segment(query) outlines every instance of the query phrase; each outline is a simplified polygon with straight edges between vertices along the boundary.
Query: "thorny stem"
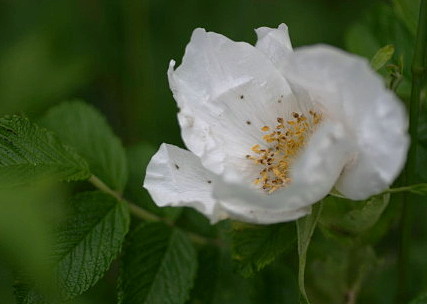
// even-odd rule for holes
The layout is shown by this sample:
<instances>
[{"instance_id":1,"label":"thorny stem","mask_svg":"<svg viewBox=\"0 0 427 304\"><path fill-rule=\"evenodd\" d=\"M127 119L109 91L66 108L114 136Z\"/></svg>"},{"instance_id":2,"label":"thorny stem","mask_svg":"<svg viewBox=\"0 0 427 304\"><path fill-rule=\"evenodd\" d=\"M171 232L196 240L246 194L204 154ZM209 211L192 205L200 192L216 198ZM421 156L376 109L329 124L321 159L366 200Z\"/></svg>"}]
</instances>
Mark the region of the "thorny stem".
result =
<instances>
[{"instance_id":1,"label":"thorny stem","mask_svg":"<svg viewBox=\"0 0 427 304\"><path fill-rule=\"evenodd\" d=\"M413 76L410 102L408 106L410 116L409 131L411 138L411 143L408 156L408 159L404 173L404 181L406 186L415 183L416 160L418 136L418 123L421 95L422 83L426 70L427 44L427 0L421 0L414 58L412 65L412 74ZM412 195L406 192L403 196L403 208L401 224L400 225L401 229L398 268L399 277L398 284L398 292L396 302L401 303L406 302L408 282L408 265L410 250L410 244L412 225L412 215L413 201L411 202Z\"/></svg>"},{"instance_id":2,"label":"thorny stem","mask_svg":"<svg viewBox=\"0 0 427 304\"><path fill-rule=\"evenodd\" d=\"M124 198L119 192L113 190L95 175L93 175L89 178L89 182L98 189L105 193L106 193L117 199L119 201L127 203L131 214L136 217L143 220L149 221L162 222L169 226L175 226L173 222L165 218L160 217L146 210ZM218 240L209 238L192 232L186 231L187 234L194 243L201 245L211 244L219 246L220 244Z\"/></svg>"}]
</instances>

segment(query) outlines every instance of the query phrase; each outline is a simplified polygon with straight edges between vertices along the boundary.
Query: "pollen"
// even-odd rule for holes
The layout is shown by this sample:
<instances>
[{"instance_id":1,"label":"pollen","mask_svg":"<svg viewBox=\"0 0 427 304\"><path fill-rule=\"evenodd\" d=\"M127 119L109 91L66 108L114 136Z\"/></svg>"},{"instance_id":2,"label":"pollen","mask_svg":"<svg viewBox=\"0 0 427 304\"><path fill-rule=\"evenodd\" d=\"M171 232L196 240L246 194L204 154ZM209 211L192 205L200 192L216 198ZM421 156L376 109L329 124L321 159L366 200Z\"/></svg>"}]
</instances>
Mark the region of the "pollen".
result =
<instances>
[{"instance_id":1,"label":"pollen","mask_svg":"<svg viewBox=\"0 0 427 304\"><path fill-rule=\"evenodd\" d=\"M301 113L292 112L290 116L286 119L282 117L277 117L277 124L275 127L263 126L260 131L267 133L261 137L265 143L262 148L259 143L251 147L252 154L247 154L245 157L260 168L259 176L252 182L258 186L265 192L269 194L291 183L290 172L292 163L297 156L306 144L310 137L322 120L322 114L310 109L307 116Z\"/></svg>"}]
</instances>

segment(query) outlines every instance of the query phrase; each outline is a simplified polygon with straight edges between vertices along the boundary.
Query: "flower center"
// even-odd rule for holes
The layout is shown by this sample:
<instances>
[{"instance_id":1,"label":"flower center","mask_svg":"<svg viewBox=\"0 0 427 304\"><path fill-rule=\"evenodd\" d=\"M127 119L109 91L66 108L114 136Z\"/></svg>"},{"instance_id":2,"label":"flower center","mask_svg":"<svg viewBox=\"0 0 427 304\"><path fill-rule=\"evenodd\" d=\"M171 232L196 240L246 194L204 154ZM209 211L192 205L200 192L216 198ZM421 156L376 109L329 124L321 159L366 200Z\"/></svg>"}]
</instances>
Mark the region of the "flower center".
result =
<instances>
[{"instance_id":1,"label":"flower center","mask_svg":"<svg viewBox=\"0 0 427 304\"><path fill-rule=\"evenodd\" d=\"M291 120L286 120L281 117L277 117L277 124L274 129L268 126L263 126L260 130L266 133L263 137L267 147L262 149L259 144L254 145L251 149L253 153L245 157L251 160L261 167L258 177L254 180L254 184L260 186L267 193L271 193L281 188L286 186L291 182L290 173L290 169L292 162L304 146L309 138L322 120L322 115L310 109L308 117L300 113L293 112Z\"/></svg>"}]
</instances>

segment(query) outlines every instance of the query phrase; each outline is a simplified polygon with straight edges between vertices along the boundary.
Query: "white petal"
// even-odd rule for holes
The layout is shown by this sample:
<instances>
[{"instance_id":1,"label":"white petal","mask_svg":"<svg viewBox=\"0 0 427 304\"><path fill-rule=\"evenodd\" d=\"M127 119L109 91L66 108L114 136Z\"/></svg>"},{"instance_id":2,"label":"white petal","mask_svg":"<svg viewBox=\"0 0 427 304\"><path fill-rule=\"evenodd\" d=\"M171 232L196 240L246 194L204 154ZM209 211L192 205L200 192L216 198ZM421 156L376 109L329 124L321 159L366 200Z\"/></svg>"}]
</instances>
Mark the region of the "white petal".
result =
<instances>
[{"instance_id":1,"label":"white petal","mask_svg":"<svg viewBox=\"0 0 427 304\"><path fill-rule=\"evenodd\" d=\"M216 201L212 196L213 187L215 176L202 166L199 159L193 153L175 146L166 144L162 144L159 150L152 158L147 168L144 186L148 191L155 202L159 206L184 206L193 207L208 217L212 223L224 218L224 214Z\"/></svg>"},{"instance_id":2,"label":"white petal","mask_svg":"<svg viewBox=\"0 0 427 304\"><path fill-rule=\"evenodd\" d=\"M395 95L386 89L381 78L373 72L366 60L331 47L322 46L300 48L295 51L295 57L289 61L286 77L293 83L305 88L313 99L321 105L330 119L344 122L347 132L354 142L356 148L340 179L337 184L337 189L348 198L355 199L364 199L385 189L396 177L404 165L409 142L407 134L407 119L404 108Z\"/></svg>"},{"instance_id":3,"label":"white petal","mask_svg":"<svg viewBox=\"0 0 427 304\"><path fill-rule=\"evenodd\" d=\"M222 206L232 217L252 222L267 224L292 220L309 213L308 206L320 200L329 193L339 176L352 148L352 144L347 139L343 127L339 124L325 121L313 135L302 154L295 162L292 171L292 183L287 186L268 195L254 188L244 184L232 183L220 181L214 186L214 196L220 200Z\"/></svg>"},{"instance_id":4,"label":"white petal","mask_svg":"<svg viewBox=\"0 0 427 304\"><path fill-rule=\"evenodd\" d=\"M281 71L285 70L286 64L289 56L293 51L292 45L289 37L288 28L285 24L281 23L277 29L273 28L263 27L256 29L258 40L256 44L256 47L269 57L277 69L281 70Z\"/></svg>"},{"instance_id":5,"label":"white petal","mask_svg":"<svg viewBox=\"0 0 427 304\"><path fill-rule=\"evenodd\" d=\"M359 153L356 157L355 161L351 162L345 169L342 176L338 181L336 187L341 193L350 198L357 200L365 199L381 192L389 186L397 176L402 169L404 165L409 144L409 138L406 133L406 117L402 106L391 93L381 95L376 110L377 119L368 120L364 121L365 128L361 128L361 133L358 137Z\"/></svg>"},{"instance_id":6,"label":"white petal","mask_svg":"<svg viewBox=\"0 0 427 304\"><path fill-rule=\"evenodd\" d=\"M291 112L296 110L297 103L287 82L264 54L254 47L246 43L233 41L216 33L206 32L202 29L196 29L186 50L182 64L174 71L172 62L168 73L170 86L181 110L179 116L183 139L189 149L201 158L203 165L217 174L222 174L228 166L245 173L245 167L248 163L244 158L252 146L261 142L263 134L260 130L262 126L276 124L277 117L287 115Z\"/></svg>"}]
</instances>

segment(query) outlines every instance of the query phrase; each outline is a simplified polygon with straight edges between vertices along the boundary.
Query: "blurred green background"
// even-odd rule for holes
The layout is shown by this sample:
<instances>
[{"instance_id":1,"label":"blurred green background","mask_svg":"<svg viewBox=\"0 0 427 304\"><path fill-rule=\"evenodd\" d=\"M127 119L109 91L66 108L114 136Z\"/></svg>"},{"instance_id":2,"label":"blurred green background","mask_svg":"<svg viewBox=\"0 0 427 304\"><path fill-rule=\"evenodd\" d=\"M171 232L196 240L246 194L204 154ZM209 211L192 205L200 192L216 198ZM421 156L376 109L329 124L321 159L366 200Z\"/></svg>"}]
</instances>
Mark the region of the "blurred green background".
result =
<instances>
[{"instance_id":1,"label":"blurred green background","mask_svg":"<svg viewBox=\"0 0 427 304\"><path fill-rule=\"evenodd\" d=\"M157 144L162 142L179 143L179 131L176 120L176 107L168 87L166 71L170 59L180 60L194 28L201 27L223 34L235 40L242 40L254 43L256 38L253 29L262 26L274 27L283 22L288 24L294 46L317 43L326 43L343 47L345 33L349 26L363 15L376 1L366 0L202 0L173 1L169 0L125 0L121 1L107 0L16 1L12 0L0 0L0 114L24 112L31 117L43 112L50 106L67 99L78 97L92 103L108 116L110 122L126 144L138 142L142 140Z\"/></svg>"},{"instance_id":2,"label":"blurred green background","mask_svg":"<svg viewBox=\"0 0 427 304\"><path fill-rule=\"evenodd\" d=\"M52 106L66 100L78 98L92 104L106 115L116 134L120 136L126 146L144 142L156 147L162 142L182 145L176 118L177 109L167 83L166 70L171 59L176 59L179 64L194 27L198 27L224 34L234 40L241 40L255 43L256 37L253 29L262 26L274 27L283 22L287 23L294 46L318 43L327 43L343 48L348 45L349 30L354 24L363 19L379 4L392 1L372 0L172 0L36 0L0 0L0 114L24 113L35 120ZM0 256L0 303L14 303L12 287L13 275L9 257ZM114 284L118 265L113 265L111 273L91 291L91 296L101 303L115 303ZM352 39L352 48L370 57L380 47L388 43L388 35L377 41L365 39L363 27L355 27L352 32L359 39ZM54 199L50 193L49 203L29 207L28 219L40 221L47 220L44 211L51 213ZM18 215L23 223L27 220L19 204L9 211ZM31 229L22 224L22 236L31 237ZM13 258L16 263L25 258L25 254ZM0 232L0 249L6 244ZM0 201L7 201L10 197L0 194ZM0 221L9 226L10 222L0 217ZM45 193L37 193L43 203ZM43 256L44 252L36 253L29 257ZM377 300L386 303L391 299L382 298ZM11 200L20 200L10 193ZM23 252L32 248L17 248ZM421 226L418 231L424 231L427 227ZM386 29L389 24L380 22ZM396 34L395 40L399 40L400 34Z\"/></svg>"}]
</instances>

